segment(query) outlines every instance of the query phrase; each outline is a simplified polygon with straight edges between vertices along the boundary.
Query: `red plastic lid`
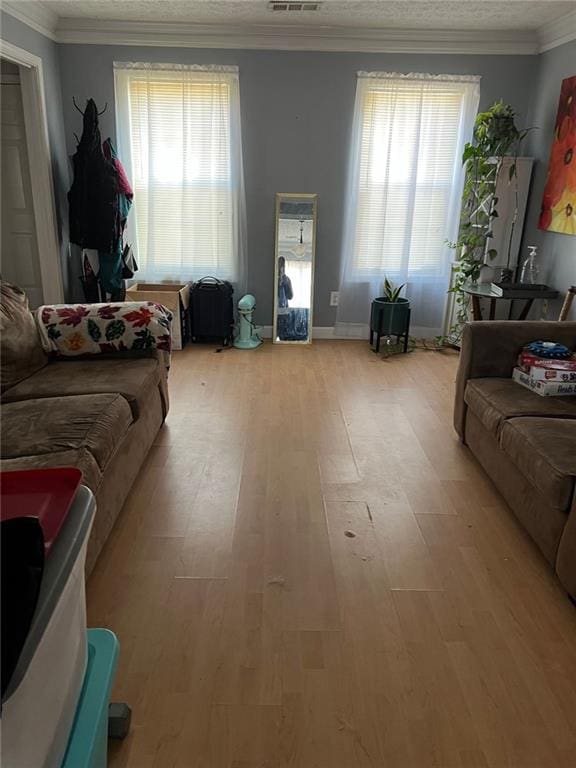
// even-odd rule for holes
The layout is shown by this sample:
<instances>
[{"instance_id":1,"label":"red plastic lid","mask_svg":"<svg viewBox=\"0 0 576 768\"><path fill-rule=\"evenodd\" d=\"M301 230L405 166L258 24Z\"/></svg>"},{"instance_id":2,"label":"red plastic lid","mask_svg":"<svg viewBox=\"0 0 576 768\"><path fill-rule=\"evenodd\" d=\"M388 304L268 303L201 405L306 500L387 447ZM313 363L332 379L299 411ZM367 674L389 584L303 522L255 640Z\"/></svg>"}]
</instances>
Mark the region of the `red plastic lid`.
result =
<instances>
[{"instance_id":1,"label":"red plastic lid","mask_svg":"<svg viewBox=\"0 0 576 768\"><path fill-rule=\"evenodd\" d=\"M20 517L38 517L44 536L46 553L48 553L64 522L82 478L82 472L76 468L67 467L7 472L0 472L0 517L2 521Z\"/></svg>"}]
</instances>

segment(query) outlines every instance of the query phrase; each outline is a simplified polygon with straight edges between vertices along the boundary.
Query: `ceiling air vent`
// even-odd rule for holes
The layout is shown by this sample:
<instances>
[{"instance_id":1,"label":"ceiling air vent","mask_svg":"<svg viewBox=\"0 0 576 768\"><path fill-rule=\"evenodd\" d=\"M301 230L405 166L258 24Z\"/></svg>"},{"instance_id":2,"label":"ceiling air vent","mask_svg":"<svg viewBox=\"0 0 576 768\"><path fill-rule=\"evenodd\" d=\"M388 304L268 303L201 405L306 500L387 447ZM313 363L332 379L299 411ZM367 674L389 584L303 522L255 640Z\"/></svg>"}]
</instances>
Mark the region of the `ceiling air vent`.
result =
<instances>
[{"instance_id":1,"label":"ceiling air vent","mask_svg":"<svg viewBox=\"0 0 576 768\"><path fill-rule=\"evenodd\" d=\"M302 2L287 2L280 0L271 0L268 4L268 8L273 11L292 12L318 11L323 2L314 2L310 0L305 0Z\"/></svg>"}]
</instances>

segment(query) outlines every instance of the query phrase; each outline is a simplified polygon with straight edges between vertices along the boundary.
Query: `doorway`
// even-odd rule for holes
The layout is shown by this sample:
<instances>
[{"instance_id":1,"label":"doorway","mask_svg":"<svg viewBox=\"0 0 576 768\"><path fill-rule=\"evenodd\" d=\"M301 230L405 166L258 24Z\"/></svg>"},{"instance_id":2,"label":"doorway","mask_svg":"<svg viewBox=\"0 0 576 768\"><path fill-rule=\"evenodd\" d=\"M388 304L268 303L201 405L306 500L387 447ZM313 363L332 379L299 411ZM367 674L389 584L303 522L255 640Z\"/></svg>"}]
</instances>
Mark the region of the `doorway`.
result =
<instances>
[{"instance_id":1,"label":"doorway","mask_svg":"<svg viewBox=\"0 0 576 768\"><path fill-rule=\"evenodd\" d=\"M1 207L0 270L3 279L19 286L26 292L31 308L46 304L61 303L64 299L61 266L61 251L56 216L50 149L46 116L42 59L0 39L0 133Z\"/></svg>"},{"instance_id":2,"label":"doorway","mask_svg":"<svg viewBox=\"0 0 576 768\"><path fill-rule=\"evenodd\" d=\"M43 293L40 269L38 243L33 203L30 167L27 146L19 66L0 58L0 128L1 146L0 163L1 185L1 235L0 268L3 279L20 287L27 293L31 309L43 304Z\"/></svg>"}]
</instances>

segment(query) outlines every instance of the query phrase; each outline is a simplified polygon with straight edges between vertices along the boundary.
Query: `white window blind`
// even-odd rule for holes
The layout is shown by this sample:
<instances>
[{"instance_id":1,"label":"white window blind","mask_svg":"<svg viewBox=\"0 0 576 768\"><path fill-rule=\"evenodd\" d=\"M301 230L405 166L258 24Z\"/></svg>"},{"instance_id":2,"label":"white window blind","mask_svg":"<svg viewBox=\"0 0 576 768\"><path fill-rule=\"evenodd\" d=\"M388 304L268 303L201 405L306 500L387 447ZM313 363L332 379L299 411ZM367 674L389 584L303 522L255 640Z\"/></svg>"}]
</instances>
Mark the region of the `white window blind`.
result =
<instances>
[{"instance_id":1,"label":"white window blind","mask_svg":"<svg viewBox=\"0 0 576 768\"><path fill-rule=\"evenodd\" d=\"M154 280L189 280L211 275L239 283L243 274L245 220L240 125L239 86L237 68L166 65L115 64L117 123L120 157L124 161L134 189L134 211L129 232L134 240L140 279Z\"/></svg>"},{"instance_id":2,"label":"white window blind","mask_svg":"<svg viewBox=\"0 0 576 768\"><path fill-rule=\"evenodd\" d=\"M440 332L450 269L451 253L446 242L455 239L458 226L460 198L463 180L461 156L465 141L470 138L479 98L478 78L416 75L407 76L359 73L354 120L352 156L348 191L345 264L338 316L340 322L363 323L370 299L381 293L384 276L399 282L408 282L407 295L412 301L415 323L422 328Z\"/></svg>"}]
</instances>

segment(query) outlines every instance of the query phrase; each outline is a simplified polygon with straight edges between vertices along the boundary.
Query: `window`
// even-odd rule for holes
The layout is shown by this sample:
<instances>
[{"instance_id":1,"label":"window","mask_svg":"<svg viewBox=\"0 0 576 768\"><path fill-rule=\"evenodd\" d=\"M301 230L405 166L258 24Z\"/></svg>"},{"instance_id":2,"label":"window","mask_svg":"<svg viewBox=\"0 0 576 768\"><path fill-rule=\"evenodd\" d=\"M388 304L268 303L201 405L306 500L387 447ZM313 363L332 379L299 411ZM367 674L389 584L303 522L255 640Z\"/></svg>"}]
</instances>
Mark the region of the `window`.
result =
<instances>
[{"instance_id":1,"label":"window","mask_svg":"<svg viewBox=\"0 0 576 768\"><path fill-rule=\"evenodd\" d=\"M384 276L400 282L408 282L417 324L440 332L450 268L451 252L446 243L457 236L460 197L463 180L461 158L464 142L470 138L479 97L478 78L416 75L409 76L359 73L355 108L351 172L349 181L344 284L341 290L339 320L355 316L354 308L347 305L346 295L366 301L366 286L373 297L379 293Z\"/></svg>"},{"instance_id":2,"label":"window","mask_svg":"<svg viewBox=\"0 0 576 768\"><path fill-rule=\"evenodd\" d=\"M238 74L236 68L163 65L115 64L117 119L120 155L126 164L134 189L134 208L129 233L134 239L140 278L150 280L187 280L209 275L239 283L243 271L244 193L243 187Z\"/></svg>"}]
</instances>

